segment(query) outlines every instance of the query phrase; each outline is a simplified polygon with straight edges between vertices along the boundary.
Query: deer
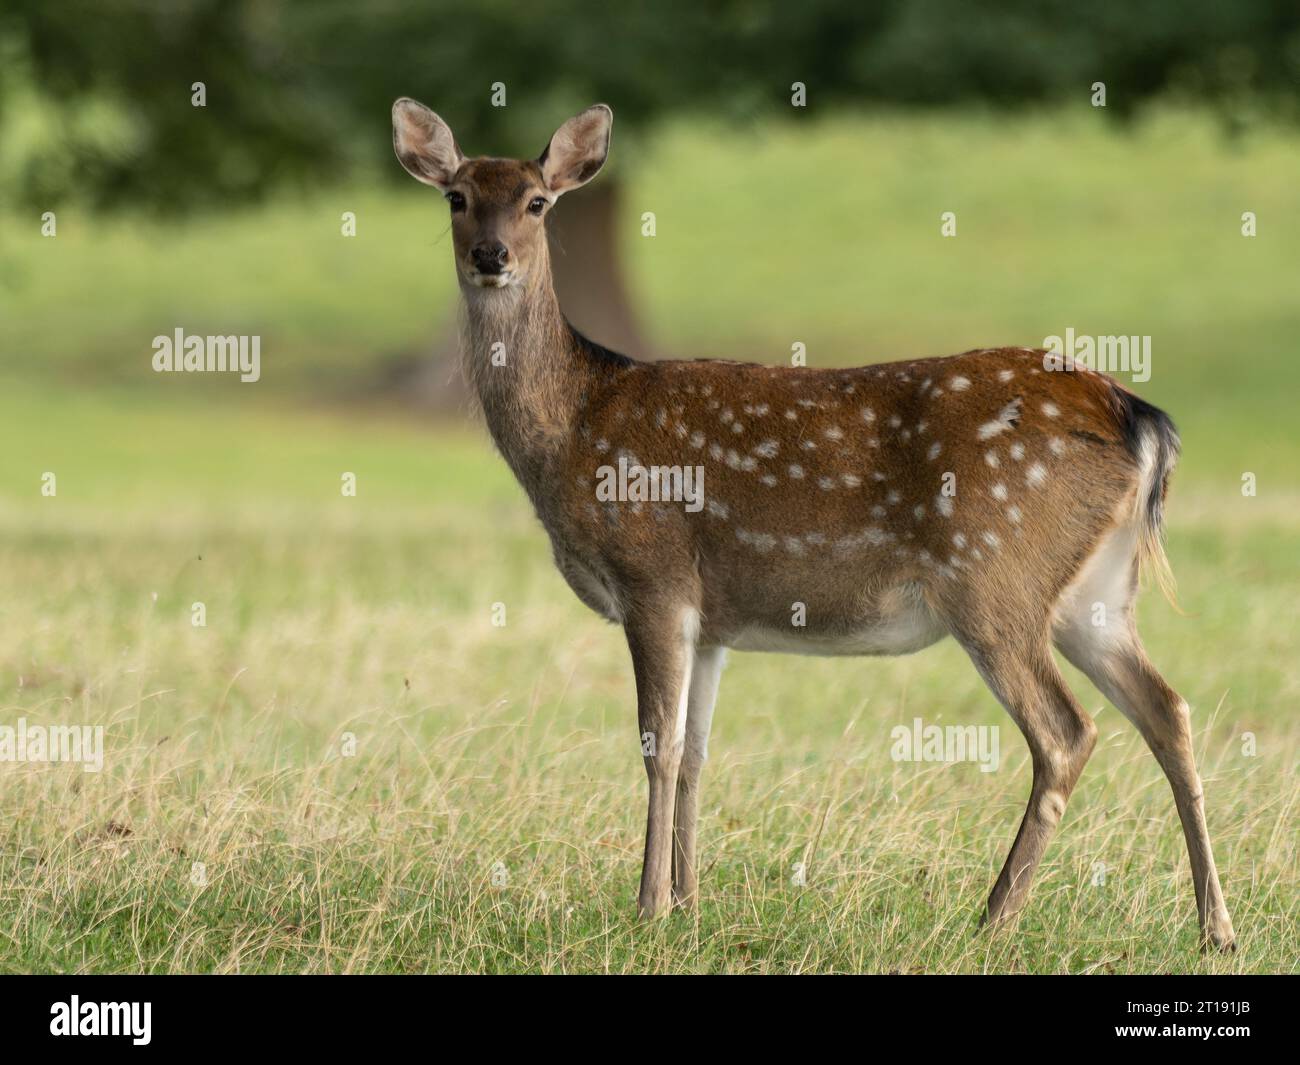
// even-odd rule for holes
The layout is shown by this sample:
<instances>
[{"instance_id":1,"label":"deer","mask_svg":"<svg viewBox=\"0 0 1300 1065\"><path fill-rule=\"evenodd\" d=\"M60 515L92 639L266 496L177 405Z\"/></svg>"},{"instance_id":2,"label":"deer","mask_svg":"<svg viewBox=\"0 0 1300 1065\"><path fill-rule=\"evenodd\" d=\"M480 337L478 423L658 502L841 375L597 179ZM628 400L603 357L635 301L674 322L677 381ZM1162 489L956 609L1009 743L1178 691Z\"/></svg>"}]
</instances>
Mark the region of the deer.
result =
<instances>
[{"instance_id":1,"label":"deer","mask_svg":"<svg viewBox=\"0 0 1300 1065\"><path fill-rule=\"evenodd\" d=\"M1008 927L1026 901L1032 878L1096 742L1098 727L1068 688L1051 650L1054 646L1136 727L1168 779L1188 847L1203 948L1235 949L1235 936L1213 859L1187 704L1155 670L1137 633L1135 606L1141 572L1152 571L1167 589L1173 580L1164 546L1164 509L1181 442L1170 416L1086 365L1055 367L1049 350L1004 346L848 369L769 365L715 359L640 361L605 348L568 324L553 288L546 220L559 198L594 179L610 153L613 113L597 103L561 124L536 160L465 156L444 119L414 99L400 98L392 107L394 151L405 171L446 198L461 302L463 369L494 444L526 494L551 543L555 565L580 602L623 629L631 660L648 795L644 855L636 908L640 920L699 906L697 827L700 783L724 661L731 650L821 655L904 655L953 637L1026 739L1033 777L1024 816L980 917L980 925ZM601 498L598 481L615 463L634 470L698 469L704 505L683 507L670 490L632 499ZM793 603L804 606L802 625L791 624Z\"/></svg>"}]
</instances>

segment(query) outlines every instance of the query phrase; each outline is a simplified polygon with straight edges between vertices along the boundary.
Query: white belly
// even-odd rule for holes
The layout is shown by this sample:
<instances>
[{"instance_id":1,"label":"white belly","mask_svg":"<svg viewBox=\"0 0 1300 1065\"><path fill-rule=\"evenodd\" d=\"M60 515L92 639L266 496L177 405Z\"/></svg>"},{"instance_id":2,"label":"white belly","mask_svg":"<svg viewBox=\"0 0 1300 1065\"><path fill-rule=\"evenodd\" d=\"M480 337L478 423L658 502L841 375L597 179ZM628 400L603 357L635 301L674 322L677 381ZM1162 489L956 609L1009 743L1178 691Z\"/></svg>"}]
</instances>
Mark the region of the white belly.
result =
<instances>
[{"instance_id":1,"label":"white belly","mask_svg":"<svg viewBox=\"0 0 1300 1065\"><path fill-rule=\"evenodd\" d=\"M912 653L931 645L948 633L924 604L916 603L906 608L835 634L817 633L795 625L778 627L750 626L740 630L726 645L738 651L759 651L824 656L863 655L898 655Z\"/></svg>"}]
</instances>

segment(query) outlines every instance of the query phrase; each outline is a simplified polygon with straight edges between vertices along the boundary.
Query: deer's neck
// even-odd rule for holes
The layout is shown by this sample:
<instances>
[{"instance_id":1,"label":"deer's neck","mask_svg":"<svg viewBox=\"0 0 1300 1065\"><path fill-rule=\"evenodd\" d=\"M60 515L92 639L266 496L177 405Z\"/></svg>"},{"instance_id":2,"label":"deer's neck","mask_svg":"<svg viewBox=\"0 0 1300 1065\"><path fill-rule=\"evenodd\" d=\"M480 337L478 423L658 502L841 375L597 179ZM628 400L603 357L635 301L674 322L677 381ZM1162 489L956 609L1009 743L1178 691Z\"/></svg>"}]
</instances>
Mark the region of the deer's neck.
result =
<instances>
[{"instance_id":1,"label":"deer's neck","mask_svg":"<svg viewBox=\"0 0 1300 1065\"><path fill-rule=\"evenodd\" d=\"M477 396L495 444L530 494L534 496L551 460L558 456L569 440L579 410L591 388L596 371L585 346L561 315L547 263L543 263L524 284L498 289L465 288L465 332L462 348L465 372Z\"/></svg>"}]
</instances>

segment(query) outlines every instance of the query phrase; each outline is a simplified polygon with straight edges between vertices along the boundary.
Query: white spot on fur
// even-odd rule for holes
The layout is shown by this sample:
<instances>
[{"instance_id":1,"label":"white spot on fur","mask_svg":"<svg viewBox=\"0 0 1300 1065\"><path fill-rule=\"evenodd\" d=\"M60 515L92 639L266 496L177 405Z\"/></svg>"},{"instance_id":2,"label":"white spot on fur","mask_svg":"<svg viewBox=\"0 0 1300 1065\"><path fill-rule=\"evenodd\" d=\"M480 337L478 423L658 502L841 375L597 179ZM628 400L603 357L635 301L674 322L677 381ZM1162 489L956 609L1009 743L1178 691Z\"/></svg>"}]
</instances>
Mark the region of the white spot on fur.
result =
<instances>
[{"instance_id":1,"label":"white spot on fur","mask_svg":"<svg viewBox=\"0 0 1300 1065\"><path fill-rule=\"evenodd\" d=\"M824 430L824 434L827 439L835 441L843 440L844 434L838 426L830 426Z\"/></svg>"},{"instance_id":2,"label":"white spot on fur","mask_svg":"<svg viewBox=\"0 0 1300 1065\"><path fill-rule=\"evenodd\" d=\"M938 513L944 517L948 517L952 515L954 508L952 497L944 495L941 495L936 498L935 506Z\"/></svg>"},{"instance_id":3,"label":"white spot on fur","mask_svg":"<svg viewBox=\"0 0 1300 1065\"><path fill-rule=\"evenodd\" d=\"M875 422L875 414L871 407L865 407L861 409L861 416L863 421L869 424Z\"/></svg>"},{"instance_id":4,"label":"white spot on fur","mask_svg":"<svg viewBox=\"0 0 1300 1065\"><path fill-rule=\"evenodd\" d=\"M988 450L985 454L984 458L987 465L995 469L1000 466L1000 460L996 452L992 450Z\"/></svg>"},{"instance_id":5,"label":"white spot on fur","mask_svg":"<svg viewBox=\"0 0 1300 1065\"><path fill-rule=\"evenodd\" d=\"M927 458L931 461L935 460L939 455L942 449L941 443L936 441L937 442L932 443L927 453Z\"/></svg>"},{"instance_id":6,"label":"white spot on fur","mask_svg":"<svg viewBox=\"0 0 1300 1065\"><path fill-rule=\"evenodd\" d=\"M1044 402L1041 406L1041 410L1047 417L1054 418L1058 417L1060 413L1060 409L1053 402Z\"/></svg>"},{"instance_id":7,"label":"white spot on fur","mask_svg":"<svg viewBox=\"0 0 1300 1065\"><path fill-rule=\"evenodd\" d=\"M835 487L835 483L832 478L823 476L818 479L818 486L824 490L830 490Z\"/></svg>"},{"instance_id":8,"label":"white spot on fur","mask_svg":"<svg viewBox=\"0 0 1300 1065\"><path fill-rule=\"evenodd\" d=\"M977 432L977 439L984 440L989 439L1012 428L1012 422L1019 413L1021 400L1017 398L1008 403L999 413L996 418L980 426Z\"/></svg>"},{"instance_id":9,"label":"white spot on fur","mask_svg":"<svg viewBox=\"0 0 1300 1065\"><path fill-rule=\"evenodd\" d=\"M761 443L753 449L753 453L758 456L764 458L772 458L777 455L779 448L778 442L774 440L768 440Z\"/></svg>"},{"instance_id":10,"label":"white spot on fur","mask_svg":"<svg viewBox=\"0 0 1300 1065\"><path fill-rule=\"evenodd\" d=\"M759 480L766 486L773 487L778 483L776 477L770 474L764 474Z\"/></svg>"},{"instance_id":11,"label":"white spot on fur","mask_svg":"<svg viewBox=\"0 0 1300 1065\"><path fill-rule=\"evenodd\" d=\"M1006 507L1006 515L1013 524L1019 524L1022 516L1020 509L1014 505Z\"/></svg>"},{"instance_id":12,"label":"white spot on fur","mask_svg":"<svg viewBox=\"0 0 1300 1065\"><path fill-rule=\"evenodd\" d=\"M758 551L770 551L776 544L776 539L773 535L766 533L755 533L742 529L737 529L736 534L740 541L755 547Z\"/></svg>"},{"instance_id":13,"label":"white spot on fur","mask_svg":"<svg viewBox=\"0 0 1300 1065\"><path fill-rule=\"evenodd\" d=\"M1064 441L1058 437L1052 437L1049 441L1049 449L1058 457L1064 455L1066 448Z\"/></svg>"},{"instance_id":14,"label":"white spot on fur","mask_svg":"<svg viewBox=\"0 0 1300 1065\"><path fill-rule=\"evenodd\" d=\"M696 449L702 449L705 443L705 437L703 433L695 430L690 437L690 445Z\"/></svg>"},{"instance_id":15,"label":"white spot on fur","mask_svg":"<svg viewBox=\"0 0 1300 1065\"><path fill-rule=\"evenodd\" d=\"M1006 369L999 372L997 376L999 382L1006 383L1013 379L1014 375L1014 371Z\"/></svg>"},{"instance_id":16,"label":"white spot on fur","mask_svg":"<svg viewBox=\"0 0 1300 1065\"><path fill-rule=\"evenodd\" d=\"M947 383L949 389L954 392L964 391L970 387L970 381L966 378L959 375L949 379Z\"/></svg>"},{"instance_id":17,"label":"white spot on fur","mask_svg":"<svg viewBox=\"0 0 1300 1065\"><path fill-rule=\"evenodd\" d=\"M967 540L963 533L958 532L953 535L952 540L953 544L960 550L966 548Z\"/></svg>"},{"instance_id":18,"label":"white spot on fur","mask_svg":"<svg viewBox=\"0 0 1300 1065\"><path fill-rule=\"evenodd\" d=\"M914 507L913 511L915 519L919 521L923 519L925 514L925 507L922 505L918 505Z\"/></svg>"},{"instance_id":19,"label":"white spot on fur","mask_svg":"<svg viewBox=\"0 0 1300 1065\"><path fill-rule=\"evenodd\" d=\"M1006 485L1000 482L992 485L991 492L994 499L1001 501L1005 501L1008 495Z\"/></svg>"},{"instance_id":20,"label":"white spot on fur","mask_svg":"<svg viewBox=\"0 0 1300 1065\"><path fill-rule=\"evenodd\" d=\"M802 479L804 476L804 471L801 465L793 464L788 467L789 476L793 479Z\"/></svg>"},{"instance_id":21,"label":"white spot on fur","mask_svg":"<svg viewBox=\"0 0 1300 1065\"><path fill-rule=\"evenodd\" d=\"M841 475L841 479L846 488L855 488L861 486L861 479L854 474L846 473Z\"/></svg>"},{"instance_id":22,"label":"white spot on fur","mask_svg":"<svg viewBox=\"0 0 1300 1065\"><path fill-rule=\"evenodd\" d=\"M1036 462L1029 466L1026 472L1026 483L1032 487L1037 487L1044 483L1046 476L1046 471L1044 466L1040 463Z\"/></svg>"},{"instance_id":23,"label":"white spot on fur","mask_svg":"<svg viewBox=\"0 0 1300 1065\"><path fill-rule=\"evenodd\" d=\"M1000 540L993 532L985 531L981 536L982 541L988 546L992 548L996 548L1000 547Z\"/></svg>"},{"instance_id":24,"label":"white spot on fur","mask_svg":"<svg viewBox=\"0 0 1300 1065\"><path fill-rule=\"evenodd\" d=\"M1023 460L1025 454L1023 445L1019 443L1016 443L1011 445L1009 452L1012 459L1016 461L1020 461Z\"/></svg>"},{"instance_id":25,"label":"white spot on fur","mask_svg":"<svg viewBox=\"0 0 1300 1065\"><path fill-rule=\"evenodd\" d=\"M729 511L725 504L714 500L709 500L706 504L707 511L710 515L725 521L729 519Z\"/></svg>"}]
</instances>

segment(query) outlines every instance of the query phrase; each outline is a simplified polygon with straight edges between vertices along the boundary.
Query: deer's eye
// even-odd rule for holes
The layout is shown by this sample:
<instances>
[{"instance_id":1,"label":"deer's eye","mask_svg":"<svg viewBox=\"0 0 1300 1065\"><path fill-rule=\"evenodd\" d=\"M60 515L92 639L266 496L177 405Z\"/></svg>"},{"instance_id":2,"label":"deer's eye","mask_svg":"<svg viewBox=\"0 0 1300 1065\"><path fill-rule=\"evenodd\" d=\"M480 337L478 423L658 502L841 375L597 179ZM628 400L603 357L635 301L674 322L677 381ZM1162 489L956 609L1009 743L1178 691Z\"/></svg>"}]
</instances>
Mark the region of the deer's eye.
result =
<instances>
[{"instance_id":1,"label":"deer's eye","mask_svg":"<svg viewBox=\"0 0 1300 1065\"><path fill-rule=\"evenodd\" d=\"M527 209L533 215L541 215L547 205L547 201L544 197L538 196L532 199L529 203Z\"/></svg>"},{"instance_id":2,"label":"deer's eye","mask_svg":"<svg viewBox=\"0 0 1300 1065\"><path fill-rule=\"evenodd\" d=\"M449 204L452 212L458 212L464 210L466 203L465 197L462 193L455 191L450 191L445 194L445 198Z\"/></svg>"}]
</instances>

